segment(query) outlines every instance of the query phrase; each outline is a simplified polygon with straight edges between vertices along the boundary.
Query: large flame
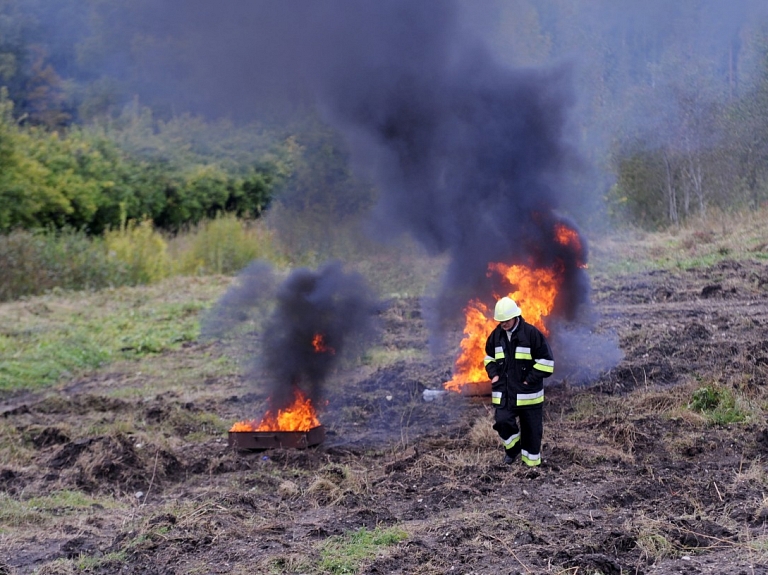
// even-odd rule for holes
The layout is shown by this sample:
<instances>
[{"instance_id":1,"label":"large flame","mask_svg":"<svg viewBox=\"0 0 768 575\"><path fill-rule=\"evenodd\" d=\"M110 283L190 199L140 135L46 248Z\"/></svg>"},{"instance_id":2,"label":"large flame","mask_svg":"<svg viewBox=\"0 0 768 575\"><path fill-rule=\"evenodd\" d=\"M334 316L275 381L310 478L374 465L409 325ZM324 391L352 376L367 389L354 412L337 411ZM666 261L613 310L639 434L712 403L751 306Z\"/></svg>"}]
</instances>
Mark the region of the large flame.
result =
<instances>
[{"instance_id":1,"label":"large flame","mask_svg":"<svg viewBox=\"0 0 768 575\"><path fill-rule=\"evenodd\" d=\"M488 269L488 275L499 274L510 289L507 293L492 293L494 301L506 295L515 300L522 310L525 320L535 326L545 334L550 335L546 323L553 309L565 275L565 263L558 258L552 267L547 268L519 265L508 265L504 263L490 263ZM488 378L484 367L485 343L488 336L498 323L493 318L493 311L478 299L472 299L464 309L465 319L464 337L460 344L461 351L454 365L452 380L443 383L446 390L474 395L472 388L480 388L488 385ZM554 225L554 241L566 248L575 255L576 263L579 267L586 267L583 257L583 247L578 232L561 223Z\"/></svg>"},{"instance_id":2,"label":"large flame","mask_svg":"<svg viewBox=\"0 0 768 575\"><path fill-rule=\"evenodd\" d=\"M305 432L320 425L319 419L310 399L297 387L294 387L294 402L286 408L278 409L276 414L269 409L260 422L254 420L237 422L231 427L230 432L256 432L279 431Z\"/></svg>"}]
</instances>

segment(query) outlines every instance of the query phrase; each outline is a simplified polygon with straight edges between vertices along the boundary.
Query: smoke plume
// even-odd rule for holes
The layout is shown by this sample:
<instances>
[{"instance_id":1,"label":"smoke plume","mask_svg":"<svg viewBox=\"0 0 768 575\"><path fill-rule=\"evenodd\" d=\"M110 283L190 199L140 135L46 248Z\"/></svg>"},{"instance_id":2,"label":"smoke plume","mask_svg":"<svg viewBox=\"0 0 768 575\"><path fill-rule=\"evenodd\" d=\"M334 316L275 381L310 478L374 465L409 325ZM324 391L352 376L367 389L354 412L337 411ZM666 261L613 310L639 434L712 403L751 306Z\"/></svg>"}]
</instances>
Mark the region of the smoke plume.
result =
<instances>
[{"instance_id":1,"label":"smoke plume","mask_svg":"<svg viewBox=\"0 0 768 575\"><path fill-rule=\"evenodd\" d=\"M375 230L409 233L433 253L450 255L445 279L429 303L431 328L435 334L462 320L464 307L471 297L492 298L487 271L491 261L547 267L562 255L563 246L554 241L561 199L570 193L567 176L580 165L579 157L569 142L568 112L574 101L568 68L512 69L500 65L478 36L464 25L461 4L450 0L374 0L309 2L286 0L279 2L235 1L213 4L199 0L170 0L157 7L149 22L173 46L186 46L182 60L170 50L152 53L159 70L172 70L174 81L190 83L207 102L223 106L235 114L280 100L293 103L312 102L347 139L355 169L374 181L380 193ZM568 320L588 316L579 310L589 304L589 279L580 267L570 265L555 313ZM586 257L586 240L581 237L582 259ZM576 263L573 255L566 254L565 263Z\"/></svg>"},{"instance_id":2,"label":"smoke plume","mask_svg":"<svg viewBox=\"0 0 768 575\"><path fill-rule=\"evenodd\" d=\"M528 263L532 257L549 260L560 197L569 193L565 176L579 159L567 142L568 109L573 100L566 68L512 70L499 65L481 41L463 26L459 4L444 0L419 0L295 2L227 2L214 8L207 2L185 0L173 18L153 18L154 24L186 38L188 68L181 67L187 80L203 75L208 79L203 89L211 102L225 103L234 110L261 105L260 97L283 93L294 100L311 97L332 124L346 134L355 167L374 181L382 194L377 214L380 229L408 232L434 253L449 253L451 264L436 302L437 318L459 315L470 294L475 296L485 283L488 262ZM582 294L584 285L573 285L572 290ZM585 303L583 295L572 303Z\"/></svg>"},{"instance_id":3,"label":"smoke plume","mask_svg":"<svg viewBox=\"0 0 768 575\"><path fill-rule=\"evenodd\" d=\"M202 329L204 337L220 337L227 334L240 335L243 352L252 358L249 379L261 383L269 396L272 409L282 409L292 402L294 385L300 387L316 404L325 394L324 386L331 371L342 358L348 358L362 352L377 333L373 317L380 307L360 274L346 272L339 261L328 263L316 271L303 268L295 270L279 284L270 266L256 261L241 273L235 285L229 289L207 316ZM248 328L250 321L257 324L258 339L248 339L248 334L238 333Z\"/></svg>"}]
</instances>

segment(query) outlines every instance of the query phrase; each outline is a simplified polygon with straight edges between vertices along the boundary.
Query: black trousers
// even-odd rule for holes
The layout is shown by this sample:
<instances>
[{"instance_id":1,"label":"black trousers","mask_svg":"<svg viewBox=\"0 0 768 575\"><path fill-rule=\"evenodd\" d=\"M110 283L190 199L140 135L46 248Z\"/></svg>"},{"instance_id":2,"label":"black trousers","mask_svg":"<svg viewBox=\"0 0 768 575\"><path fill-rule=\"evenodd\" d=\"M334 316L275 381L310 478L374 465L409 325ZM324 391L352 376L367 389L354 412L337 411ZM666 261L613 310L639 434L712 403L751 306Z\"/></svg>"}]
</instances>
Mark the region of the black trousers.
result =
<instances>
[{"instance_id":1,"label":"black trousers","mask_svg":"<svg viewBox=\"0 0 768 575\"><path fill-rule=\"evenodd\" d=\"M540 405L526 408L508 407L500 407L495 409L495 423L493 427L498 433L504 444L507 455L514 457L521 455L523 462L530 466L538 466L541 462L541 447L543 431L543 407Z\"/></svg>"}]
</instances>

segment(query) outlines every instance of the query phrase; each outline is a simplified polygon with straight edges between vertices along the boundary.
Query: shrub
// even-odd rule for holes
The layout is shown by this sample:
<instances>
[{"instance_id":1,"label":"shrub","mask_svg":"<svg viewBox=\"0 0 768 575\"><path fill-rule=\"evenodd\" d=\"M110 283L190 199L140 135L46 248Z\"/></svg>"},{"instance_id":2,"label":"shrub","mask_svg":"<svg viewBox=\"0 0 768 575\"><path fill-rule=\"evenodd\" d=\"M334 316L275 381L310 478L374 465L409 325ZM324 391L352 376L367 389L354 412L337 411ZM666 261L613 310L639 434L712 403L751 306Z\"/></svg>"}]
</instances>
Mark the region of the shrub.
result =
<instances>
[{"instance_id":1,"label":"shrub","mask_svg":"<svg viewBox=\"0 0 768 575\"><path fill-rule=\"evenodd\" d=\"M159 233L155 231L151 220L145 219L137 224L135 220L131 220L124 224L117 230L107 230L104 235L104 239L110 258L117 262L125 267L126 282L130 285L142 284L155 282L168 276L170 272L170 263L167 253L167 243Z\"/></svg>"},{"instance_id":2,"label":"shrub","mask_svg":"<svg viewBox=\"0 0 768 575\"><path fill-rule=\"evenodd\" d=\"M34 232L17 230L7 235L0 235L0 268L3 272L0 276L0 302L27 296L36 295L57 287L68 289L95 289L123 283L126 271L121 261L111 260L107 255L103 240L89 237L83 232L70 229L59 231L53 230Z\"/></svg>"},{"instance_id":3,"label":"shrub","mask_svg":"<svg viewBox=\"0 0 768 575\"><path fill-rule=\"evenodd\" d=\"M233 214L220 214L215 219L203 222L197 226L185 237L177 238L174 247L178 254L178 272L184 274L230 274L238 272L254 259L265 259L279 264L283 259L274 238L272 231L257 222L247 223L240 220ZM186 247L183 243L190 243Z\"/></svg>"}]
</instances>

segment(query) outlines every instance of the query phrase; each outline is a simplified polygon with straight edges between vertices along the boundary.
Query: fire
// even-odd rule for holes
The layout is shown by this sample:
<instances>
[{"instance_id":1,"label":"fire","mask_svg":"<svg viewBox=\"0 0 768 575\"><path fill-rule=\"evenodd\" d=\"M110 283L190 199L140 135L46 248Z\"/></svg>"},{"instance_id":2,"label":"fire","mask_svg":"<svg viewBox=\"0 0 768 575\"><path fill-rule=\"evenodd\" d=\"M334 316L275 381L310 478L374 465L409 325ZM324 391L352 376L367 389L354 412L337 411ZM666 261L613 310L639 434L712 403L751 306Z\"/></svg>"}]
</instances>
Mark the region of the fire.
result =
<instances>
[{"instance_id":1,"label":"fire","mask_svg":"<svg viewBox=\"0 0 768 575\"><path fill-rule=\"evenodd\" d=\"M286 408L277 410L277 415L270 409L258 424L255 420L237 422L231 427L230 432L247 432L282 431L305 432L320 425L319 419L310 399L297 387L294 390L294 402Z\"/></svg>"},{"instance_id":2,"label":"fire","mask_svg":"<svg viewBox=\"0 0 768 575\"><path fill-rule=\"evenodd\" d=\"M543 319L551 313L562 279L561 266L557 266L553 269L540 268L535 269L520 265L508 265L500 263L489 264L489 270L496 271L512 285L517 286L516 290L506 295L514 300L520 307L527 322L533 324L546 335L550 335ZM496 323L491 318L490 327L485 336L494 328ZM499 299L502 295L494 294L494 299ZM483 339L483 349L484 350L485 339Z\"/></svg>"},{"instance_id":3,"label":"fire","mask_svg":"<svg viewBox=\"0 0 768 575\"><path fill-rule=\"evenodd\" d=\"M326 344L323 334L316 334L313 338L312 343L313 348L316 353L324 353L335 354L335 349L334 349Z\"/></svg>"},{"instance_id":4,"label":"fire","mask_svg":"<svg viewBox=\"0 0 768 575\"><path fill-rule=\"evenodd\" d=\"M487 381L487 376L483 363L484 351L486 338L495 325L492 319L488 319L491 312L480 300L471 300L465 311L466 321L464 331L464 337L460 344L461 352L454 366L454 377L444 384L444 388L451 391L461 392L462 388L466 383ZM481 353L480 360L478 363L478 349Z\"/></svg>"},{"instance_id":5,"label":"fire","mask_svg":"<svg viewBox=\"0 0 768 575\"><path fill-rule=\"evenodd\" d=\"M545 324L545 319L552 311L561 281L562 275L559 269L530 268L522 265L508 265L501 263L491 263L488 271L498 273L511 285L517 289L506 294L518 303L526 320L541 330L546 335L550 334ZM465 309L465 320L464 337L460 344L461 352L455 363L452 379L444 384L444 389L460 392L468 384L487 382L487 376L483 362L486 338L497 324L490 309L477 299L472 299ZM502 295L494 293L494 299L499 299Z\"/></svg>"},{"instance_id":6,"label":"fire","mask_svg":"<svg viewBox=\"0 0 768 575\"><path fill-rule=\"evenodd\" d=\"M583 254L584 254L581 239L577 231L570 228L561 223L557 223L554 228L555 237L555 241L561 245L569 248L576 256L578 266L583 268L587 267Z\"/></svg>"},{"instance_id":7,"label":"fire","mask_svg":"<svg viewBox=\"0 0 768 575\"><path fill-rule=\"evenodd\" d=\"M546 322L554 307L557 296L563 282L565 267L564 261L558 259L553 266L548 268L498 263L489 263L488 274L498 273L510 287L509 293L492 293L494 300L498 300L505 295L515 300L522 310L525 320L535 326L545 334L550 335ZM472 299L465 309L465 320L464 337L460 345L461 351L455 363L452 379L443 385L446 390L473 394L469 388L487 385L488 379L483 363L486 338L498 323L493 320L493 311L478 299ZM558 222L554 228L554 241L566 248L576 256L576 264L580 267L586 267L583 257L583 247L578 232Z\"/></svg>"}]
</instances>

